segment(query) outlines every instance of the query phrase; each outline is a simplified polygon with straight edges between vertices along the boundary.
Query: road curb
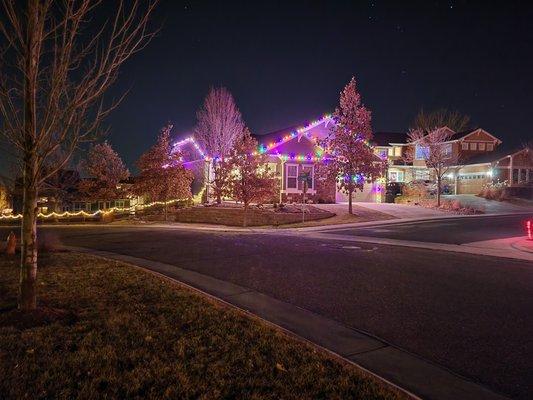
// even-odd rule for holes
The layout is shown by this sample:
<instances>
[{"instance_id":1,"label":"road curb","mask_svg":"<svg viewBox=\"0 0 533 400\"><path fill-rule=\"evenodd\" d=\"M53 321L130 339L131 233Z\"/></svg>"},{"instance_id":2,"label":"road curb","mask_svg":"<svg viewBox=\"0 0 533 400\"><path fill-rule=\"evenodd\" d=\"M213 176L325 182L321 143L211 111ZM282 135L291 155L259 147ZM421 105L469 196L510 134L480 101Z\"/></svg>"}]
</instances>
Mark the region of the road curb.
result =
<instances>
[{"instance_id":1,"label":"road curb","mask_svg":"<svg viewBox=\"0 0 533 400\"><path fill-rule=\"evenodd\" d=\"M299 307L289 304L242 286L168 264L110 252L78 247L67 247L67 250L75 251L126 263L183 285L212 299L242 311L317 347L322 350L360 368L383 382L415 399L455 400L460 398L498 400L508 398L454 373L447 369L396 347L380 339Z\"/></svg>"},{"instance_id":2,"label":"road curb","mask_svg":"<svg viewBox=\"0 0 533 400\"><path fill-rule=\"evenodd\" d=\"M288 232L292 231L301 232L312 232L316 231L323 232L332 230L367 227L388 225L421 223L435 221L450 219L481 218L488 218L506 216L512 216L523 215L528 216L532 213L524 212L517 212L513 213L484 214L466 215L447 215L427 217L405 218L392 219L372 221L341 224L310 227L294 228L278 229L277 232L285 230Z\"/></svg>"},{"instance_id":3,"label":"road curb","mask_svg":"<svg viewBox=\"0 0 533 400\"><path fill-rule=\"evenodd\" d=\"M339 241L362 243L369 243L392 246L410 247L414 248L478 255L533 262L533 253L520 250L478 247L474 245L464 244L460 245L430 242L410 241L406 240L377 237L349 235L320 232L312 232L304 235L305 237L318 240Z\"/></svg>"}]
</instances>

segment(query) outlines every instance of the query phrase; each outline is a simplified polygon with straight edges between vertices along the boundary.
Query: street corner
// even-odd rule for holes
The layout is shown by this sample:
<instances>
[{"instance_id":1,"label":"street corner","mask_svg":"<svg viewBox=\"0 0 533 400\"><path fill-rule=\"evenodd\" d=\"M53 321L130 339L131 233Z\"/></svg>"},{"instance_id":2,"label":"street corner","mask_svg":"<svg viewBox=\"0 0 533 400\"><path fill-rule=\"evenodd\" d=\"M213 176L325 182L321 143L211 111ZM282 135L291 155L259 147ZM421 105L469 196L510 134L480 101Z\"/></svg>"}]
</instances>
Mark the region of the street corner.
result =
<instances>
[{"instance_id":1,"label":"street corner","mask_svg":"<svg viewBox=\"0 0 533 400\"><path fill-rule=\"evenodd\" d=\"M511 247L519 251L525 252L533 254L533 238L524 237L522 238L512 238L516 240L511 243Z\"/></svg>"}]
</instances>

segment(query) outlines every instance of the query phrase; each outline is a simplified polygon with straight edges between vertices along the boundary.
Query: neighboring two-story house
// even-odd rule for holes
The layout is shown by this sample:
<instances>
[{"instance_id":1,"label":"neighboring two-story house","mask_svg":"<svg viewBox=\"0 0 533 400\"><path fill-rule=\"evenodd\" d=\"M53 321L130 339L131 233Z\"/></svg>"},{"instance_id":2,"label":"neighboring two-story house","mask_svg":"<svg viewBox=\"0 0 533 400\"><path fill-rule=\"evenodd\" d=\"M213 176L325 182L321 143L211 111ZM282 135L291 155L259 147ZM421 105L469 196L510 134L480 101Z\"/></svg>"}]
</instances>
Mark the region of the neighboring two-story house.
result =
<instances>
[{"instance_id":1,"label":"neighboring two-story house","mask_svg":"<svg viewBox=\"0 0 533 400\"><path fill-rule=\"evenodd\" d=\"M267 134L255 136L259 143L258 152L268 155L270 169L275 172L280 182L280 191L278 195L280 202L300 202L302 195L302 183L298 178L302 172L310 173L311 179L307 193L307 199L316 202L341 202L348 201L346 195L338 190L335 183L321 180L316 172L327 155L317 143L328 135L334 122L330 114L303 126L294 126ZM450 153L451 158L459 160L456 165L451 166L445 177L445 182L453 194L478 194L486 183L496 180L508 180L510 185L529 185L533 180L533 165L531 159L531 151L522 150L513 154L505 154L500 151L501 140L482 128L456 133L450 130L450 140L444 144ZM409 163L404 160L409 144L407 133L375 132L372 143L377 157L388 162L387 175L378 181L366 184L363 191L354 193L354 201L379 202L384 200L385 182L400 182L407 183L412 181L433 180L432 171L426 167L423 152L413 148L416 159ZM179 143L189 144L195 149L198 160L205 157L195 140L191 138Z\"/></svg>"}]
</instances>

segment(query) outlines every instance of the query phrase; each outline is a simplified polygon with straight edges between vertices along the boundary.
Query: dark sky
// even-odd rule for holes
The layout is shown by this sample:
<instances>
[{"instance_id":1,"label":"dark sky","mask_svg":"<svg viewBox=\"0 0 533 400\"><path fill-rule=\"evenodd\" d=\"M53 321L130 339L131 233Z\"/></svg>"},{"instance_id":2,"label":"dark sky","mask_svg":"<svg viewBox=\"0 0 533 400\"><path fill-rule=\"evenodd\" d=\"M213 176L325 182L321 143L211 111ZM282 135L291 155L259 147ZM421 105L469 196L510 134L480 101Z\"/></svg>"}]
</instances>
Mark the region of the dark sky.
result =
<instances>
[{"instance_id":1,"label":"dark sky","mask_svg":"<svg viewBox=\"0 0 533 400\"><path fill-rule=\"evenodd\" d=\"M533 31L530 24L533 19L533 7L525 2L490 2L426 1L422 2L346 1L305 2L301 1L186 1L161 0L154 22L162 24L162 31L147 48L124 66L121 78L114 91L131 90L126 99L109 119L110 131L108 139L131 168L140 154L154 142L159 129L168 121L174 122L174 133L179 136L190 132L195 123L195 113L211 85L224 85L232 92L246 122L254 133L260 134L310 120L334 109L338 101L338 94L353 74L357 79L364 103L373 111L373 130L401 131L407 129L418 109L451 108L471 116L473 125L482 127L503 140L506 147L513 148L533 137L530 116L533 111Z\"/></svg>"}]
</instances>

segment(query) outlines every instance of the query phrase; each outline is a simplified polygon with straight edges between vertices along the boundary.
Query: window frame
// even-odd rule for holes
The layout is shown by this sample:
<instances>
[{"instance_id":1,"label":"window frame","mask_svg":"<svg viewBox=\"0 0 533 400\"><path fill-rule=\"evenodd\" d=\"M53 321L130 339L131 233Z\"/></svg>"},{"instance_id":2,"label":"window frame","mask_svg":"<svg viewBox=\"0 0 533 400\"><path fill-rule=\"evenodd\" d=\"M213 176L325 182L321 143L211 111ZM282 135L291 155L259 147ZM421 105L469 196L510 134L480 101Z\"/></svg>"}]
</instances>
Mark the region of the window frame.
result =
<instances>
[{"instance_id":1,"label":"window frame","mask_svg":"<svg viewBox=\"0 0 533 400\"><path fill-rule=\"evenodd\" d=\"M286 191L290 191L297 192L298 190L298 173L299 167L298 169L298 164L292 163L286 163L285 185ZM289 173L289 168L291 167L295 167L296 172L295 176L290 176ZM293 187L289 187L289 179L295 179L295 186Z\"/></svg>"},{"instance_id":2,"label":"window frame","mask_svg":"<svg viewBox=\"0 0 533 400\"><path fill-rule=\"evenodd\" d=\"M308 193L315 190L315 179L314 168L314 164L300 164L301 168L299 168L303 173L305 170L305 168L309 168L310 169L311 177L311 186L308 186Z\"/></svg>"}]
</instances>

